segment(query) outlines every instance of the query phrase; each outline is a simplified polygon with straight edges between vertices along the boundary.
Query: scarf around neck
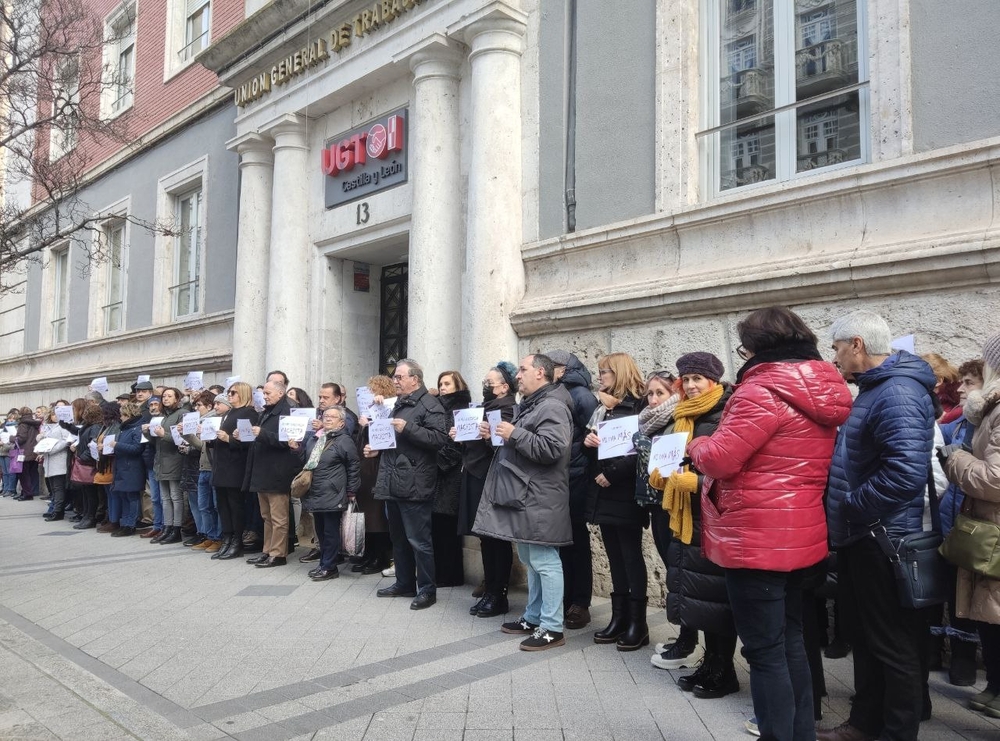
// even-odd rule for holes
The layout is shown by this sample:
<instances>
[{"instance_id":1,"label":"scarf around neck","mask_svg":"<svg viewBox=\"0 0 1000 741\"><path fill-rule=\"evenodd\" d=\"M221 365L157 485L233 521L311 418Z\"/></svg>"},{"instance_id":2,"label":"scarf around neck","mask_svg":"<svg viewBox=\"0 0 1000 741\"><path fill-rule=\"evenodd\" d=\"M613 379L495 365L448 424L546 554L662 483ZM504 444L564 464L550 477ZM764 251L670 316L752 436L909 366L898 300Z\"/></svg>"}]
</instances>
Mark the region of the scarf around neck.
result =
<instances>
[{"instance_id":1,"label":"scarf around neck","mask_svg":"<svg viewBox=\"0 0 1000 741\"><path fill-rule=\"evenodd\" d=\"M645 407L639 414L639 430L641 434L649 436L656 432L665 428L673 416L674 412L680 401L680 393L675 393L655 407Z\"/></svg>"}]
</instances>

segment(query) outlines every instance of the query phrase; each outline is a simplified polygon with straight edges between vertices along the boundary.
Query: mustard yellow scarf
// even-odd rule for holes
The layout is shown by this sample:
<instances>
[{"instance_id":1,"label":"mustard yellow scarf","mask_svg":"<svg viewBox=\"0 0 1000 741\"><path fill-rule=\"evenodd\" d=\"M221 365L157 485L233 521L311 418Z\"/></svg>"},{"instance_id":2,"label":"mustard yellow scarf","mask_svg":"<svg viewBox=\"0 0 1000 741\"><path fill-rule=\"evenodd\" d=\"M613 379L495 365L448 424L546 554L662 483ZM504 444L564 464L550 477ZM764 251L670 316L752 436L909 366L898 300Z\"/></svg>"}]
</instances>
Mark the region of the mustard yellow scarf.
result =
<instances>
[{"instance_id":1,"label":"mustard yellow scarf","mask_svg":"<svg viewBox=\"0 0 1000 741\"><path fill-rule=\"evenodd\" d=\"M698 475L685 466L682 471L672 473L664 479L656 468L650 476L649 481L650 485L663 491L662 508L669 512L670 530L685 544L690 544L693 537L693 525L694 521L691 496L698 492ZM717 384L710 390L692 399L686 399L679 402L674 412L674 433L687 433L689 442L692 437L696 420L713 409L721 399L725 390L723 384Z\"/></svg>"}]
</instances>

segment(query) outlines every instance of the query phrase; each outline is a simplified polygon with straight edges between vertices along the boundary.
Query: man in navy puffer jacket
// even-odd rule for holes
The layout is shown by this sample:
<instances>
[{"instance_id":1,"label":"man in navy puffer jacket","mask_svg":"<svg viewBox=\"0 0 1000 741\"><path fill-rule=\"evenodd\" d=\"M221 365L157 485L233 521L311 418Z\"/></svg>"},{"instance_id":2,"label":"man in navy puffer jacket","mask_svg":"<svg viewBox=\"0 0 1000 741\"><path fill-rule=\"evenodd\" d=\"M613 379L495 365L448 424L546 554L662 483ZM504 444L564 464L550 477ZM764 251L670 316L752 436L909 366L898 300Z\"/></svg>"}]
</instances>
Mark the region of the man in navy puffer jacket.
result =
<instances>
[{"instance_id":1,"label":"man in navy puffer jacket","mask_svg":"<svg viewBox=\"0 0 1000 741\"><path fill-rule=\"evenodd\" d=\"M889 328L884 319L873 313L859 311L836 320L832 328L835 363L846 380L856 382L860 390L848 419L839 431L828 482L827 515L831 547L838 551L839 569L849 604L845 612L853 617L855 698L847 724L817 734L818 741L916 741L924 703L921 658L926 646L927 624L922 612L903 608L898 601L892 568L870 532L879 523L893 541L922 529L921 516L932 451L935 416L931 394L936 382L932 369L921 358L906 352L891 354Z\"/></svg>"}]
</instances>

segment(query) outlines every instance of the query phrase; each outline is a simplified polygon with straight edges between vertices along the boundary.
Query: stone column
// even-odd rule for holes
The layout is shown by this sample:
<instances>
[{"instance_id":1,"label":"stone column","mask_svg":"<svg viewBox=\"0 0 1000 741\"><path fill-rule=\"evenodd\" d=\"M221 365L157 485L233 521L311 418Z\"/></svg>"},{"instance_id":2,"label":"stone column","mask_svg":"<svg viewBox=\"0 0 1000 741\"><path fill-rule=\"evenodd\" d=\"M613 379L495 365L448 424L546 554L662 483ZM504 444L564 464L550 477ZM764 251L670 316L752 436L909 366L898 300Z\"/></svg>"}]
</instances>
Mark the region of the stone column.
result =
<instances>
[{"instance_id":1,"label":"stone column","mask_svg":"<svg viewBox=\"0 0 1000 741\"><path fill-rule=\"evenodd\" d=\"M266 371L281 369L288 375L293 385L309 389L310 380L308 327L315 318L309 316L310 275L313 261L307 220L308 210L308 146L304 119L296 114L285 114L268 132L274 140L273 196L272 200L266 329L267 339L265 357Z\"/></svg>"},{"instance_id":2,"label":"stone column","mask_svg":"<svg viewBox=\"0 0 1000 741\"><path fill-rule=\"evenodd\" d=\"M272 140L257 134L249 134L229 142L229 147L236 149L240 157L240 200L233 335L233 374L239 375L250 384L263 377L265 361L267 298L272 198Z\"/></svg>"},{"instance_id":3,"label":"stone column","mask_svg":"<svg viewBox=\"0 0 1000 741\"><path fill-rule=\"evenodd\" d=\"M467 378L478 378L501 358L517 361L518 341L508 317L524 294L524 269L521 256L522 238L522 199L521 56L524 47L525 15L502 2L494 3L460 29L449 28L449 33L458 31L470 47L470 79L471 141L468 169L466 248L466 260L462 312L462 369Z\"/></svg>"},{"instance_id":4,"label":"stone column","mask_svg":"<svg viewBox=\"0 0 1000 741\"><path fill-rule=\"evenodd\" d=\"M426 366L429 373L461 368L461 320L464 231L460 162L459 91L459 66L462 55L443 38L422 45L408 58L413 74L413 96L410 114L410 179L413 194L408 254L408 323L407 354Z\"/></svg>"}]
</instances>

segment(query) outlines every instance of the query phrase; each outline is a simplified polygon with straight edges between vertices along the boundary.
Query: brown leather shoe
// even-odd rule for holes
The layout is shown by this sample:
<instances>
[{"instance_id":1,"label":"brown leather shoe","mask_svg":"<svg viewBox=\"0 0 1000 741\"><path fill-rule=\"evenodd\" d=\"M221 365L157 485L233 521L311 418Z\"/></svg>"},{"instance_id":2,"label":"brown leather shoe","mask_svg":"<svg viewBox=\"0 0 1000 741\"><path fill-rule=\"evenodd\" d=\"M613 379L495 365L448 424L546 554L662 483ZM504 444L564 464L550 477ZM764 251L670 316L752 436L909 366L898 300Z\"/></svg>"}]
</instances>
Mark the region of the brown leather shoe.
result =
<instances>
[{"instance_id":1,"label":"brown leather shoe","mask_svg":"<svg viewBox=\"0 0 1000 741\"><path fill-rule=\"evenodd\" d=\"M119 528L118 523L105 522L105 523L96 528L96 532L101 533L109 533L113 532Z\"/></svg>"},{"instance_id":2,"label":"brown leather shoe","mask_svg":"<svg viewBox=\"0 0 1000 741\"><path fill-rule=\"evenodd\" d=\"M207 538L194 545L190 547L192 551L202 551L207 549L214 541Z\"/></svg>"},{"instance_id":3,"label":"brown leather shoe","mask_svg":"<svg viewBox=\"0 0 1000 741\"><path fill-rule=\"evenodd\" d=\"M147 531L140 534L140 537L146 539L153 538L160 535L163 531L159 529L151 529Z\"/></svg>"},{"instance_id":4,"label":"brown leather shoe","mask_svg":"<svg viewBox=\"0 0 1000 741\"><path fill-rule=\"evenodd\" d=\"M218 552L221 548L221 541L213 540L208 540L192 548L195 550L204 550L205 552L212 553Z\"/></svg>"},{"instance_id":5,"label":"brown leather shoe","mask_svg":"<svg viewBox=\"0 0 1000 741\"><path fill-rule=\"evenodd\" d=\"M846 722L832 729L817 729L817 741L875 741L875 737L868 734Z\"/></svg>"},{"instance_id":6,"label":"brown leather shoe","mask_svg":"<svg viewBox=\"0 0 1000 741\"><path fill-rule=\"evenodd\" d=\"M583 628L591 622L591 616L588 608L573 604L566 611L564 619L565 628L570 629L579 629Z\"/></svg>"}]
</instances>

